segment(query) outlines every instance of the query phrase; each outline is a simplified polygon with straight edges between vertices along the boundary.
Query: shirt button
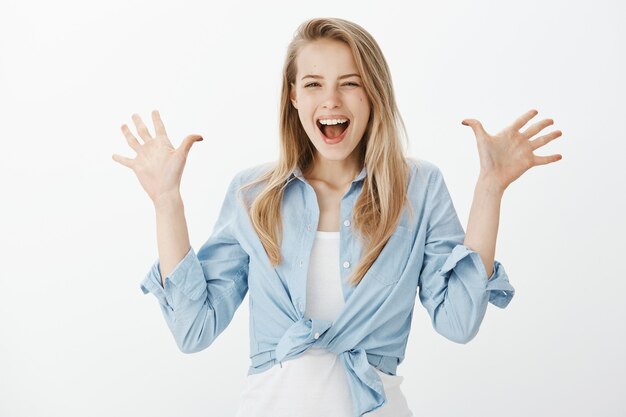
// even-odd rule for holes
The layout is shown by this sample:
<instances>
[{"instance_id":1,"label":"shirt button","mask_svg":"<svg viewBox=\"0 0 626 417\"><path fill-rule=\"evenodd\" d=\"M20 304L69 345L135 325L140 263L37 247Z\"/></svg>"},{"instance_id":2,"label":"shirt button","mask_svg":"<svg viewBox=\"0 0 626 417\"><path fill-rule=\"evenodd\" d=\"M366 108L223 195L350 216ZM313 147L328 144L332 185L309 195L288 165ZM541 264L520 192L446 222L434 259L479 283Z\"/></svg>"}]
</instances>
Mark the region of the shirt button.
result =
<instances>
[{"instance_id":1,"label":"shirt button","mask_svg":"<svg viewBox=\"0 0 626 417\"><path fill-rule=\"evenodd\" d=\"M350 264L348 261L346 261L343 263L343 267L345 268L349 268Z\"/></svg>"},{"instance_id":2,"label":"shirt button","mask_svg":"<svg viewBox=\"0 0 626 417\"><path fill-rule=\"evenodd\" d=\"M303 262L301 259L299 262L299 266L302 267L303 266Z\"/></svg>"},{"instance_id":3,"label":"shirt button","mask_svg":"<svg viewBox=\"0 0 626 417\"><path fill-rule=\"evenodd\" d=\"M346 220L343 222L344 226L350 226L351 222L350 224L350 220Z\"/></svg>"},{"instance_id":4,"label":"shirt button","mask_svg":"<svg viewBox=\"0 0 626 417\"><path fill-rule=\"evenodd\" d=\"M319 339L320 335L320 333L316 332L314 335L315 340L316 339Z\"/></svg>"},{"instance_id":5,"label":"shirt button","mask_svg":"<svg viewBox=\"0 0 626 417\"><path fill-rule=\"evenodd\" d=\"M307 224L307 230L311 231L309 230L311 230L311 225L309 224Z\"/></svg>"}]
</instances>

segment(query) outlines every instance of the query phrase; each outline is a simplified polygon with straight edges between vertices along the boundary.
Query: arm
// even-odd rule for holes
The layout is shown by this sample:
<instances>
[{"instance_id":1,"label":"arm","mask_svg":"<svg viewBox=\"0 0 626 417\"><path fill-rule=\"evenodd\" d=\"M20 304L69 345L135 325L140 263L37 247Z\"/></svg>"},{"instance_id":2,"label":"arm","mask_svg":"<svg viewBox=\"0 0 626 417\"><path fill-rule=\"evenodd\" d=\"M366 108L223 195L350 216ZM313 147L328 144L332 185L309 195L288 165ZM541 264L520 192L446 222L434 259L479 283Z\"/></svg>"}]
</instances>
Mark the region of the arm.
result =
<instances>
[{"instance_id":1,"label":"arm","mask_svg":"<svg viewBox=\"0 0 626 417\"><path fill-rule=\"evenodd\" d=\"M426 237L423 261L418 282L420 301L427 310L432 320L433 328L443 336L458 343L467 343L477 334L489 302L501 308L506 308L515 293L503 266L495 259L492 263L492 273L488 275L480 255L464 244L465 233L462 227L440 170L436 168L430 177L425 206Z\"/></svg>"},{"instance_id":2,"label":"arm","mask_svg":"<svg viewBox=\"0 0 626 417\"><path fill-rule=\"evenodd\" d=\"M186 354L200 351L211 345L229 324L248 291L248 272L249 256L242 248L235 236L234 232L239 211L237 205L235 193L238 181L234 179L230 184L211 235L197 253L189 246L183 257L172 267L163 267L157 259L140 285L143 294L152 293L158 300L165 320L180 350ZM179 250L188 244L181 236L188 238L185 224L182 210L174 204L173 208L175 216L160 218L165 225L159 238L164 240L165 251L160 245L159 251L164 254L173 249ZM184 225L184 234L180 224ZM179 242L168 241L170 238ZM160 274L170 269L165 275Z\"/></svg>"},{"instance_id":3,"label":"arm","mask_svg":"<svg viewBox=\"0 0 626 417\"><path fill-rule=\"evenodd\" d=\"M481 173L475 188L473 200L468 221L467 231L465 236L464 243L467 247L479 253L484 264L487 276L491 276L493 272L497 233L498 231L501 202L504 191L488 176Z\"/></svg>"},{"instance_id":4,"label":"arm","mask_svg":"<svg viewBox=\"0 0 626 417\"><path fill-rule=\"evenodd\" d=\"M489 275L494 257L500 210L501 199L505 189L531 167L551 163L560 160L562 156L558 154L547 156L536 156L533 151L562 135L559 130L541 136L531 140L534 136L553 123L553 119L545 119L535 123L520 131L532 118L538 114L538 110L532 109L519 117L510 125L495 135L491 135L485 131L481 123L475 119L465 119L461 123L472 128L476 137L481 169L479 179L475 189L474 198L468 222L467 234L464 243L479 252Z\"/></svg>"},{"instance_id":5,"label":"arm","mask_svg":"<svg viewBox=\"0 0 626 417\"><path fill-rule=\"evenodd\" d=\"M157 243L160 262L160 273L163 277L167 277L190 249L190 243L187 224L184 213L184 206L180 193L170 197L164 198L155 203L157 234ZM165 286L163 279L160 285Z\"/></svg>"}]
</instances>

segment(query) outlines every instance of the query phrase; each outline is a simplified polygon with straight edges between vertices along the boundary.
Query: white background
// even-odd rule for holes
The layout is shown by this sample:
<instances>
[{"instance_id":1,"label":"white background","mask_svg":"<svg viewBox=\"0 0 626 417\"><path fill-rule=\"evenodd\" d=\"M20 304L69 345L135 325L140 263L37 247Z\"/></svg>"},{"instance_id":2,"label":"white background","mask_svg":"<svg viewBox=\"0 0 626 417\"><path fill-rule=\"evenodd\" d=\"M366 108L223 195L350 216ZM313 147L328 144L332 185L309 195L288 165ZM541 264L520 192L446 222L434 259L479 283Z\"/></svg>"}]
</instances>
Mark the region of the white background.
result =
<instances>
[{"instance_id":1,"label":"white background","mask_svg":"<svg viewBox=\"0 0 626 417\"><path fill-rule=\"evenodd\" d=\"M3 0L0 6L0 177L2 194L0 224L0 416L203 416L233 416L248 367L248 297L222 335L205 351L189 355L179 352L152 295L144 296L138 285L157 256L154 210L132 171L111 159L113 153L134 157L119 128L136 112L151 126L150 110L159 109L175 147L189 133L200 133L206 139L192 147L181 187L192 244L197 250L210 234L228 183L236 171L278 158L278 98L285 49L299 23L311 17L332 16L349 19L365 27L379 43L391 69L397 100L410 137L409 154L431 161L441 168L465 228L479 167L473 131L460 123L463 118L476 118L493 134L533 107L540 112L531 122L553 117L555 124L543 131L562 130L563 136L535 152L539 155L563 154L562 161L532 168L505 190L495 258L503 263L517 294L505 311L490 305L478 336L466 345L456 344L435 333L423 306L416 307L406 358L397 371L406 378L402 386L415 416L625 416L623 383L626 369L624 243L626 233L624 99L626 92L625 6L617 1L567 1L381 2L160 2L141 0L100 2Z\"/></svg>"}]
</instances>

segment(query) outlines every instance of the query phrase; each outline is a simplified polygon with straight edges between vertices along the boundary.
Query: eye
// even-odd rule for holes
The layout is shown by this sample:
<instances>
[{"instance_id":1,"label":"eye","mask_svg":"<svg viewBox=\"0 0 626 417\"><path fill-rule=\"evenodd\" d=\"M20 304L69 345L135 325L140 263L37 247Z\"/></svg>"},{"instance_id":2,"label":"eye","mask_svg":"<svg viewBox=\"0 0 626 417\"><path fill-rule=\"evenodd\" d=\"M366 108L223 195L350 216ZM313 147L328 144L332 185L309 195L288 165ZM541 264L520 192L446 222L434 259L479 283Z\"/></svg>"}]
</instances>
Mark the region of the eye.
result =
<instances>
[{"instance_id":1,"label":"eye","mask_svg":"<svg viewBox=\"0 0 626 417\"><path fill-rule=\"evenodd\" d=\"M347 82L343 84L346 85L350 85L358 87L359 85L359 84L352 82ZM316 82L312 82L312 83L307 84L303 87L307 88L314 85L314 84L318 85L320 84Z\"/></svg>"}]
</instances>

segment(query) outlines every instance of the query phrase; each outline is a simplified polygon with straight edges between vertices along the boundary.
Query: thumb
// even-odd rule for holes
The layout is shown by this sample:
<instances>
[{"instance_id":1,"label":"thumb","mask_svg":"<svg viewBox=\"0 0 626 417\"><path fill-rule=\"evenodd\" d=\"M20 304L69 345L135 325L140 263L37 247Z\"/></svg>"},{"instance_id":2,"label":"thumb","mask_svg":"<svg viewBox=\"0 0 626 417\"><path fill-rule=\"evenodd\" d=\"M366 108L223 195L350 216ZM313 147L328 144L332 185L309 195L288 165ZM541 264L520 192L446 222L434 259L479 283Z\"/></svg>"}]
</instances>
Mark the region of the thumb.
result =
<instances>
[{"instance_id":1,"label":"thumb","mask_svg":"<svg viewBox=\"0 0 626 417\"><path fill-rule=\"evenodd\" d=\"M464 119L462 122L463 125L470 126L473 130L476 136L483 135L487 135L487 134L482 125L478 120L474 119Z\"/></svg>"},{"instance_id":2,"label":"thumb","mask_svg":"<svg viewBox=\"0 0 626 417\"><path fill-rule=\"evenodd\" d=\"M203 140L202 136L196 134L192 134L185 137L185 138L182 142L179 148L185 155L187 155L192 146L194 142Z\"/></svg>"}]
</instances>

